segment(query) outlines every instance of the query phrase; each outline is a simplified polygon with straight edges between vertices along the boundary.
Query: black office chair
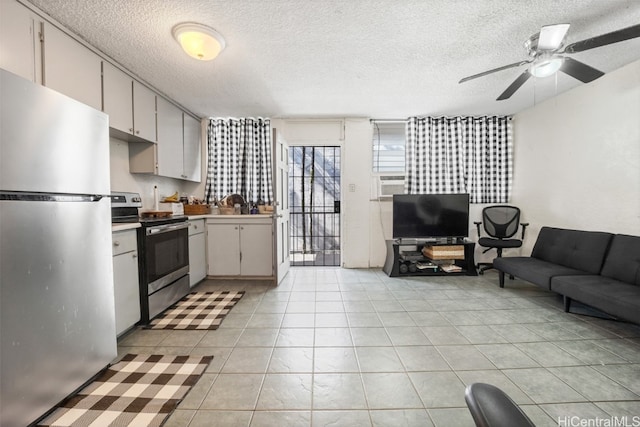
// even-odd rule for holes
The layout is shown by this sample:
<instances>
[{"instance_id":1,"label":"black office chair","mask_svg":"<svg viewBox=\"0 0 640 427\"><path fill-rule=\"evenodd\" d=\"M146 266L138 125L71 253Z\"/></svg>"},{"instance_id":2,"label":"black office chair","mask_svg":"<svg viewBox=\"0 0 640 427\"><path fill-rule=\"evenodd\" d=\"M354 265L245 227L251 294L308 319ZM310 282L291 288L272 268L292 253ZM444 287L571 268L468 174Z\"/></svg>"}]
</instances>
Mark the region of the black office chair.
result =
<instances>
[{"instance_id":1,"label":"black office chair","mask_svg":"<svg viewBox=\"0 0 640 427\"><path fill-rule=\"evenodd\" d=\"M533 423L511 398L499 388L490 384L480 383L472 383L465 390L465 400L469 410L477 427L536 427Z\"/></svg>"},{"instance_id":2,"label":"black office chair","mask_svg":"<svg viewBox=\"0 0 640 427\"><path fill-rule=\"evenodd\" d=\"M530 224L526 223L520 223L520 209L514 206L502 205L497 205L484 208L482 212L483 222L474 222L476 225L479 239L478 244L486 248L482 253L485 253L494 248L497 250L497 257L502 257L502 251L506 248L517 248L522 246L526 227ZM477 267L479 274L483 274L486 270L493 268L493 263L478 263ZM520 224L522 227L522 232L521 239L512 239L518 230ZM480 237L481 233L480 226L482 223L488 237Z\"/></svg>"}]
</instances>

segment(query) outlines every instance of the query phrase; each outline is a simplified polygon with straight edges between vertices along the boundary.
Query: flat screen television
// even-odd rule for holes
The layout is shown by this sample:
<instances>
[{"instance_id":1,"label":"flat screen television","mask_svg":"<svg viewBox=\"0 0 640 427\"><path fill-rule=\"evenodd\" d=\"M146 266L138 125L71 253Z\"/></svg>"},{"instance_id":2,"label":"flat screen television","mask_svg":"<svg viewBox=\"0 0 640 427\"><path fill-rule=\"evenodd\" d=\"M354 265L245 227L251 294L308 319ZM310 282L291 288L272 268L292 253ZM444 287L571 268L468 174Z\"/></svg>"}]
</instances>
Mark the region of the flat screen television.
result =
<instances>
[{"instance_id":1,"label":"flat screen television","mask_svg":"<svg viewBox=\"0 0 640 427\"><path fill-rule=\"evenodd\" d=\"M469 236L469 194L462 193L458 194L397 194L393 196L393 239L414 239L451 238L463 238Z\"/></svg>"}]
</instances>

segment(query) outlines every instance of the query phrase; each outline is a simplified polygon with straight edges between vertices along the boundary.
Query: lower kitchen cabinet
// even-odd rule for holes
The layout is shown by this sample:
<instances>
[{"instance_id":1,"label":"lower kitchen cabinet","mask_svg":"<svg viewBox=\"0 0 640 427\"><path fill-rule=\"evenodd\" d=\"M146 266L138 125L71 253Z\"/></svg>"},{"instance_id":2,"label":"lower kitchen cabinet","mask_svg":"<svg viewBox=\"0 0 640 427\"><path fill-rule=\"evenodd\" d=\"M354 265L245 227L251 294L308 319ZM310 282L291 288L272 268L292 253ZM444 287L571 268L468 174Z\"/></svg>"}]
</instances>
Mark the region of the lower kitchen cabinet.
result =
<instances>
[{"instance_id":1,"label":"lower kitchen cabinet","mask_svg":"<svg viewBox=\"0 0 640 427\"><path fill-rule=\"evenodd\" d=\"M140 319L140 305L139 286L138 265L137 234L135 229L122 231L114 232L112 237L113 249L114 288L115 302L116 335L119 336L137 323Z\"/></svg>"},{"instance_id":2,"label":"lower kitchen cabinet","mask_svg":"<svg viewBox=\"0 0 640 427\"><path fill-rule=\"evenodd\" d=\"M189 221L189 267L190 287L194 286L206 277L207 273L205 221L203 218L199 220L193 220Z\"/></svg>"},{"instance_id":3,"label":"lower kitchen cabinet","mask_svg":"<svg viewBox=\"0 0 640 427\"><path fill-rule=\"evenodd\" d=\"M226 219L224 215L217 218L207 218L207 240L208 276L237 276L260 277L272 277L274 272L273 251L273 219L269 216L245 216L230 216Z\"/></svg>"}]
</instances>

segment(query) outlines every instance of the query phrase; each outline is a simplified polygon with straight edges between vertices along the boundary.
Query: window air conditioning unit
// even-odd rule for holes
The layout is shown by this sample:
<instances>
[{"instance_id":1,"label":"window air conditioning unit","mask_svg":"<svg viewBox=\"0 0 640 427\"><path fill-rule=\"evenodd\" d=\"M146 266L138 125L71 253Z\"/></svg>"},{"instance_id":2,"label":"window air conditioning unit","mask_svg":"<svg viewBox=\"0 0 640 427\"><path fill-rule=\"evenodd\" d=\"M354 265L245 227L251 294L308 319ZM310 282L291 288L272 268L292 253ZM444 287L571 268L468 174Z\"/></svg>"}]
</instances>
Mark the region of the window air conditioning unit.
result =
<instances>
[{"instance_id":1,"label":"window air conditioning unit","mask_svg":"<svg viewBox=\"0 0 640 427\"><path fill-rule=\"evenodd\" d=\"M378 177L377 184L377 199L391 199L394 194L404 194L405 184L405 176L392 176L382 175Z\"/></svg>"}]
</instances>

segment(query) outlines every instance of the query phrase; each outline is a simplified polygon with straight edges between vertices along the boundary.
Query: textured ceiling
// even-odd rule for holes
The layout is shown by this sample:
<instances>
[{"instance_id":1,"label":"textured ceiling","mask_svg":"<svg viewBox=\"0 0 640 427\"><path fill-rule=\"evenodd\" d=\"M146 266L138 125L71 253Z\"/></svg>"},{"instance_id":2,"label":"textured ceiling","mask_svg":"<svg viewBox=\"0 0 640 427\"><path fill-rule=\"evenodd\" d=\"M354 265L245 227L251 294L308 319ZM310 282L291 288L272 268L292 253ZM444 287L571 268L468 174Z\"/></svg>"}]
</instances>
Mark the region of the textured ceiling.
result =
<instances>
[{"instance_id":1,"label":"textured ceiling","mask_svg":"<svg viewBox=\"0 0 640 427\"><path fill-rule=\"evenodd\" d=\"M515 68L461 84L462 77L528 58L523 43L543 25L566 22L572 24L565 42L569 43L640 23L640 0L30 0L35 5L157 89L200 116L336 117L402 118L415 115L450 115L513 114L582 83L563 74L545 79L530 79L509 101L494 100L525 68ZM185 55L171 36L172 26L184 21L195 21L213 27L226 38L227 48L213 62L199 62ZM607 73L640 58L639 38L576 54L571 56Z\"/></svg>"}]
</instances>

